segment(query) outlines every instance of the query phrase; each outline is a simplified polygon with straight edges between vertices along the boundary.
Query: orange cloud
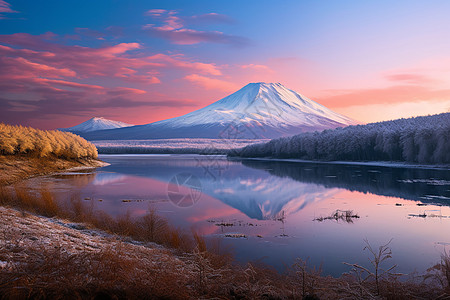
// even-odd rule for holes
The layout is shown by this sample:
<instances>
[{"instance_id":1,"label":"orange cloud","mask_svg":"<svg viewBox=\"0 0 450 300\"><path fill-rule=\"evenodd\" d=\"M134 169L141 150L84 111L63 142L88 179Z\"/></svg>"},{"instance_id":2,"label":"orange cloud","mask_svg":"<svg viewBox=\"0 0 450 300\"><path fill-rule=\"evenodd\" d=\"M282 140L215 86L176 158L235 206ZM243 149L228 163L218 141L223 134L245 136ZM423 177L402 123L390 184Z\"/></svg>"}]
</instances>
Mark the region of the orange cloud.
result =
<instances>
[{"instance_id":1,"label":"orange cloud","mask_svg":"<svg viewBox=\"0 0 450 300\"><path fill-rule=\"evenodd\" d=\"M426 84L431 83L435 81L427 76L419 74L411 73L396 73L392 74L388 74L384 77L390 81L399 82L401 82L411 84Z\"/></svg>"},{"instance_id":2,"label":"orange cloud","mask_svg":"<svg viewBox=\"0 0 450 300\"><path fill-rule=\"evenodd\" d=\"M450 89L446 89L436 90L421 86L401 85L382 88L365 89L345 90L334 90L328 91L329 96L316 97L315 99L322 104L329 107L342 107L358 105L381 104L401 103L410 102L427 101L446 100L450 99Z\"/></svg>"}]
</instances>

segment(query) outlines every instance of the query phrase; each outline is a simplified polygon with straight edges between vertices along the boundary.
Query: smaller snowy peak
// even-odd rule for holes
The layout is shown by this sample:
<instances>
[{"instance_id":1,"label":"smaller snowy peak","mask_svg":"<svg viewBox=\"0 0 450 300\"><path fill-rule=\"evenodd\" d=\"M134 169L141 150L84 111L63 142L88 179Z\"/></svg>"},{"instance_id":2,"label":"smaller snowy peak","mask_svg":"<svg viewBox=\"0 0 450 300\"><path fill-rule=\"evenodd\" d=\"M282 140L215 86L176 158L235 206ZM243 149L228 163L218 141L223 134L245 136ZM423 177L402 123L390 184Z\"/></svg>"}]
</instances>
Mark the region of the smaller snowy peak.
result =
<instances>
[{"instance_id":1,"label":"smaller snowy peak","mask_svg":"<svg viewBox=\"0 0 450 300\"><path fill-rule=\"evenodd\" d=\"M269 139L298 134L302 132L312 132L358 124L359 123L326 107L287 87L280 83L255 82L246 85L237 91L223 98L204 107L181 116L144 125L114 130L109 130L96 133L88 133L82 136L91 140L161 139L180 138L204 138L221 139L225 137L241 139Z\"/></svg>"},{"instance_id":2,"label":"smaller snowy peak","mask_svg":"<svg viewBox=\"0 0 450 300\"><path fill-rule=\"evenodd\" d=\"M113 129L133 126L135 125L128 124L123 122L106 119L102 117L94 117L78 125L72 127L66 128L60 128L58 129L62 131L79 132L88 132L102 130Z\"/></svg>"}]
</instances>

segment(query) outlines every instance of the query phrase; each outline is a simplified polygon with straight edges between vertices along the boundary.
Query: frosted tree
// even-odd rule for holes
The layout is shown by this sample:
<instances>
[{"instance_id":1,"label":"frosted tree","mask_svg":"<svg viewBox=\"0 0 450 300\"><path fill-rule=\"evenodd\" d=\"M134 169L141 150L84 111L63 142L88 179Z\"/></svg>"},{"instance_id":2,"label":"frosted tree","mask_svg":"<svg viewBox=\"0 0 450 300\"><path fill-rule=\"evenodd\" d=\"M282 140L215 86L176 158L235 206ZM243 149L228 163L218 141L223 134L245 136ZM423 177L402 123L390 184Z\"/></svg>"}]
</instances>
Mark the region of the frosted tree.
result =
<instances>
[{"instance_id":1,"label":"frosted tree","mask_svg":"<svg viewBox=\"0 0 450 300\"><path fill-rule=\"evenodd\" d=\"M437 115L405 119L352 126L319 132L309 133L302 133L292 137L276 139L264 144L252 145L243 148L233 154L248 157L266 157L297 158L315 160L386 161L401 161L423 163L450 163L450 112Z\"/></svg>"}]
</instances>

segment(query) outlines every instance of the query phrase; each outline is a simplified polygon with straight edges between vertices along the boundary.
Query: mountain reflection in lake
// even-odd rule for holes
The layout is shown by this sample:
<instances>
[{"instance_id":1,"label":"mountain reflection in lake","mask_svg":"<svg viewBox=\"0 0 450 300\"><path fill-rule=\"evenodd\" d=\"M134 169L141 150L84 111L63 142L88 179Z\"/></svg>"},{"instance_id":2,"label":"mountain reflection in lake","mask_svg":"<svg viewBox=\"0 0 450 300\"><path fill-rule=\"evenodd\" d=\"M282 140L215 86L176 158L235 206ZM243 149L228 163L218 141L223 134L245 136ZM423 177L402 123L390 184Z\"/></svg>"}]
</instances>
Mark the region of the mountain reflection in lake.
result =
<instances>
[{"instance_id":1,"label":"mountain reflection in lake","mask_svg":"<svg viewBox=\"0 0 450 300\"><path fill-rule=\"evenodd\" d=\"M99 209L116 216L128 213L133 216L143 215L151 206L177 226L194 229L209 238L218 237L223 247L231 247L236 258L242 262L258 260L271 265L280 270L291 264L296 257L309 258L309 262L317 266L323 264L323 273L337 276L350 269L341 262L348 262L366 265L368 253L363 251L365 237L375 247L392 239L393 260L388 264L399 264L397 271L406 273L415 270L422 272L439 260L440 255L450 240L450 172L446 170L433 170L266 161L248 160L228 160L223 156L171 155L105 155L100 158L111 164L91 174L79 175L69 174L40 179L40 184L44 184L56 192L61 201L66 201L75 193ZM332 220L312 221L317 218L327 216L338 210L351 210L360 216L351 223Z\"/></svg>"}]
</instances>

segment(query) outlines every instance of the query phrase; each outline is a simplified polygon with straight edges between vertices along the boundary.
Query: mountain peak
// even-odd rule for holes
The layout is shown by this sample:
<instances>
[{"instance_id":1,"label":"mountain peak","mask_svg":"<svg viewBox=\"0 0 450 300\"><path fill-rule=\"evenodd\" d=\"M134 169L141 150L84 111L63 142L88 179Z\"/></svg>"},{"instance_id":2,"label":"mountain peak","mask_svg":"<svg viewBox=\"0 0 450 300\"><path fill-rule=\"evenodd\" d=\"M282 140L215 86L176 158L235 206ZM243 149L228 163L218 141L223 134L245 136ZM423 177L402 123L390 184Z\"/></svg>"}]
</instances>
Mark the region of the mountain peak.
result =
<instances>
[{"instance_id":1,"label":"mountain peak","mask_svg":"<svg viewBox=\"0 0 450 300\"><path fill-rule=\"evenodd\" d=\"M280 83L255 82L248 84L234 93L201 109L194 111L183 116L145 125L153 128L157 125L181 128L201 124L208 127L219 126L225 126L230 123L244 125L248 127L275 128L276 133L260 133L265 137L272 137L278 134L280 136L303 132L327 129L357 124L357 122L335 112L286 87Z\"/></svg>"},{"instance_id":2,"label":"mountain peak","mask_svg":"<svg viewBox=\"0 0 450 300\"><path fill-rule=\"evenodd\" d=\"M134 139L173 138L203 138L222 139L226 138L249 139L273 138L297 134L309 131L318 131L357 124L354 120L341 115L286 87L280 83L254 82L246 85L239 90L207 106L182 116L152 123L145 125L84 135L90 139Z\"/></svg>"},{"instance_id":3,"label":"mountain peak","mask_svg":"<svg viewBox=\"0 0 450 300\"><path fill-rule=\"evenodd\" d=\"M96 121L107 120L103 117L93 117L89 120Z\"/></svg>"},{"instance_id":4,"label":"mountain peak","mask_svg":"<svg viewBox=\"0 0 450 300\"><path fill-rule=\"evenodd\" d=\"M66 128L60 128L59 130L63 131L80 132L87 132L100 130L113 129L133 126L133 125L118 121L110 120L107 119L103 117L92 117L92 118L78 125L72 127Z\"/></svg>"},{"instance_id":5,"label":"mountain peak","mask_svg":"<svg viewBox=\"0 0 450 300\"><path fill-rule=\"evenodd\" d=\"M264 82L253 82L255 83L250 83L243 87L245 88L247 86L252 86L256 85L262 87L284 87L281 83L277 82L278 83Z\"/></svg>"}]
</instances>

